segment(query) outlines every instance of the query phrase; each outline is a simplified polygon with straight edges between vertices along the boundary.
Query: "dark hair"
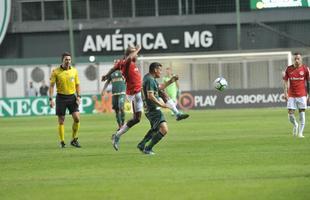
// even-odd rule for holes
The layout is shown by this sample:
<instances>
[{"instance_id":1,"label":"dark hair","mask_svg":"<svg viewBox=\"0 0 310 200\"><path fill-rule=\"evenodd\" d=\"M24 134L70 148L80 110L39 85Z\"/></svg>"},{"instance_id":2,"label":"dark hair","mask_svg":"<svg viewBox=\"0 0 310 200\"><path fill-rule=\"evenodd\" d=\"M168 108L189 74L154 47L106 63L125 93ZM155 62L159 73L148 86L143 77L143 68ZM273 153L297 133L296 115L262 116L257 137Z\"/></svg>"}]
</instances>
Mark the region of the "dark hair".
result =
<instances>
[{"instance_id":1,"label":"dark hair","mask_svg":"<svg viewBox=\"0 0 310 200\"><path fill-rule=\"evenodd\" d=\"M69 56L71 57L71 54L69 52L65 52L62 54L62 58L61 61L63 61L64 57Z\"/></svg>"},{"instance_id":2,"label":"dark hair","mask_svg":"<svg viewBox=\"0 0 310 200\"><path fill-rule=\"evenodd\" d=\"M161 64L157 62L154 62L150 64L149 68L149 72L151 73L155 71L155 69L156 69L162 66Z\"/></svg>"},{"instance_id":3,"label":"dark hair","mask_svg":"<svg viewBox=\"0 0 310 200\"><path fill-rule=\"evenodd\" d=\"M296 52L292 54L295 56L300 55L301 57L302 54L300 52Z\"/></svg>"}]
</instances>

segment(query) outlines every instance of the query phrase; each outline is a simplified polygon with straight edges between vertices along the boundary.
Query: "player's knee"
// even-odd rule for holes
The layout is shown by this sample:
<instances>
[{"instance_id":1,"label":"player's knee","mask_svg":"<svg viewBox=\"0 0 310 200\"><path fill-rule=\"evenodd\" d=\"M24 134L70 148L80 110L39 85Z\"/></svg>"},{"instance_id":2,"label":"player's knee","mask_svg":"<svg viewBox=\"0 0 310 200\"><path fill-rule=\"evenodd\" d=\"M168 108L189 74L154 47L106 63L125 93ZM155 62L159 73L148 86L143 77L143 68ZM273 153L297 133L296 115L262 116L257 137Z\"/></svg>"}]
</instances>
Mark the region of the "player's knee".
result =
<instances>
[{"instance_id":1,"label":"player's knee","mask_svg":"<svg viewBox=\"0 0 310 200\"><path fill-rule=\"evenodd\" d=\"M135 124L139 123L141 121L141 117L135 117L134 120Z\"/></svg>"}]
</instances>

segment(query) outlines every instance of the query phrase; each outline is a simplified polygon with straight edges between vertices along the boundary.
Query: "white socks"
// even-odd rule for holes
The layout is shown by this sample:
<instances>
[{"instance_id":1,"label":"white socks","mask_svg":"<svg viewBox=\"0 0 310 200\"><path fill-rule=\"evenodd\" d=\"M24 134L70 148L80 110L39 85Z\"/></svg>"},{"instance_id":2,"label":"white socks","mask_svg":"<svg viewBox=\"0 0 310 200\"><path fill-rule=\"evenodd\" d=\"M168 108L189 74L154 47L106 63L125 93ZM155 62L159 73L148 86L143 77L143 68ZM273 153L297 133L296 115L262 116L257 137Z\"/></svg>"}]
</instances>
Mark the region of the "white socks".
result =
<instances>
[{"instance_id":1,"label":"white socks","mask_svg":"<svg viewBox=\"0 0 310 200\"><path fill-rule=\"evenodd\" d=\"M171 99L169 99L166 103L166 104L175 115L178 115L179 113L178 108L177 110L175 102Z\"/></svg>"},{"instance_id":2,"label":"white socks","mask_svg":"<svg viewBox=\"0 0 310 200\"><path fill-rule=\"evenodd\" d=\"M298 123L297 122L294 114L288 114L289 121L293 124L294 128L293 126L293 136L297 136L298 132Z\"/></svg>"},{"instance_id":3,"label":"white socks","mask_svg":"<svg viewBox=\"0 0 310 200\"><path fill-rule=\"evenodd\" d=\"M305 112L299 112L299 119L300 123L299 126L299 130L298 128L298 124L294 115L295 114L288 114L289 121L294 125L293 131L293 135L296 136L298 135L298 137L305 137L303 136L303 132L305 125Z\"/></svg>"},{"instance_id":4,"label":"white socks","mask_svg":"<svg viewBox=\"0 0 310 200\"><path fill-rule=\"evenodd\" d=\"M300 112L299 115L300 124L299 131L299 136L303 136L303 132L305 125L305 112Z\"/></svg>"},{"instance_id":5,"label":"white socks","mask_svg":"<svg viewBox=\"0 0 310 200\"><path fill-rule=\"evenodd\" d=\"M129 130L129 126L128 128L127 124L125 124L116 132L116 136L118 137L122 137L120 136L122 135Z\"/></svg>"}]
</instances>

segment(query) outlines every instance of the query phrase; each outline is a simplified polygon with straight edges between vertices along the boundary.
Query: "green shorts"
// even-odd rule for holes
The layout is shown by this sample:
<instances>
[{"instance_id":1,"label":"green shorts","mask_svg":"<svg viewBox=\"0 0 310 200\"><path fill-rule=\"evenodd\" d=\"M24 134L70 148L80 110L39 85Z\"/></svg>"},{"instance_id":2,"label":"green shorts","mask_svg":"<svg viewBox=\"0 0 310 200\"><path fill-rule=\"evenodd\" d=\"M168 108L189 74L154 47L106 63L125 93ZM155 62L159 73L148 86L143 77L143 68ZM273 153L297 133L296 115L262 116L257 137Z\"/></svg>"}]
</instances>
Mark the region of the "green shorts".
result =
<instances>
[{"instance_id":1,"label":"green shorts","mask_svg":"<svg viewBox=\"0 0 310 200\"><path fill-rule=\"evenodd\" d=\"M125 99L126 94L125 96L125 94L121 94L119 95L113 95L112 98L112 107L115 111L116 110L124 109Z\"/></svg>"},{"instance_id":2,"label":"green shorts","mask_svg":"<svg viewBox=\"0 0 310 200\"><path fill-rule=\"evenodd\" d=\"M162 110L154 110L156 111L151 111L145 114L147 118L150 122L151 127L154 131L158 131L161 123L164 122L166 122L165 118L162 112L160 111Z\"/></svg>"}]
</instances>

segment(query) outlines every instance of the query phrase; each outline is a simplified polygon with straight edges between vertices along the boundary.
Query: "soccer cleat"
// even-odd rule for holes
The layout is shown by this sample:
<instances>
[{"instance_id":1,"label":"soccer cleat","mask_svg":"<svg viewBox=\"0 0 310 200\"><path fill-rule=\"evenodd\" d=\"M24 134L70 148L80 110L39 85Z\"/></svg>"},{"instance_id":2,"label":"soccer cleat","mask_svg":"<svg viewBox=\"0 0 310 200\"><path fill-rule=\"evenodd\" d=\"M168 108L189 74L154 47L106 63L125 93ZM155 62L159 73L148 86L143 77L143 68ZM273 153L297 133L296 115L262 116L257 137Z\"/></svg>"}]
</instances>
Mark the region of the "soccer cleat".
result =
<instances>
[{"instance_id":1,"label":"soccer cleat","mask_svg":"<svg viewBox=\"0 0 310 200\"><path fill-rule=\"evenodd\" d=\"M78 141L78 138L74 138L71 142L70 144L75 147L77 148L81 148L81 147Z\"/></svg>"},{"instance_id":2,"label":"soccer cleat","mask_svg":"<svg viewBox=\"0 0 310 200\"><path fill-rule=\"evenodd\" d=\"M63 140L62 142L61 140L60 144L60 148L65 148L65 144L66 145Z\"/></svg>"},{"instance_id":3,"label":"soccer cleat","mask_svg":"<svg viewBox=\"0 0 310 200\"><path fill-rule=\"evenodd\" d=\"M293 136L297 136L298 134L298 125L295 125L293 128Z\"/></svg>"},{"instance_id":4,"label":"soccer cleat","mask_svg":"<svg viewBox=\"0 0 310 200\"><path fill-rule=\"evenodd\" d=\"M155 155L155 151L154 153L151 148L149 151L148 149L144 149L143 152L144 154L149 155Z\"/></svg>"},{"instance_id":5,"label":"soccer cleat","mask_svg":"<svg viewBox=\"0 0 310 200\"><path fill-rule=\"evenodd\" d=\"M304 135L300 134L298 134L298 138L304 138Z\"/></svg>"},{"instance_id":6,"label":"soccer cleat","mask_svg":"<svg viewBox=\"0 0 310 200\"><path fill-rule=\"evenodd\" d=\"M143 153L145 145L139 143L137 146L138 149Z\"/></svg>"},{"instance_id":7,"label":"soccer cleat","mask_svg":"<svg viewBox=\"0 0 310 200\"><path fill-rule=\"evenodd\" d=\"M177 115L176 120L179 121L185 119L189 117L189 114L188 114L181 113Z\"/></svg>"},{"instance_id":8,"label":"soccer cleat","mask_svg":"<svg viewBox=\"0 0 310 200\"><path fill-rule=\"evenodd\" d=\"M112 137L111 137L113 148L117 151L119 150L119 146L118 148L119 143L119 139L120 139L116 134L112 134Z\"/></svg>"}]
</instances>

